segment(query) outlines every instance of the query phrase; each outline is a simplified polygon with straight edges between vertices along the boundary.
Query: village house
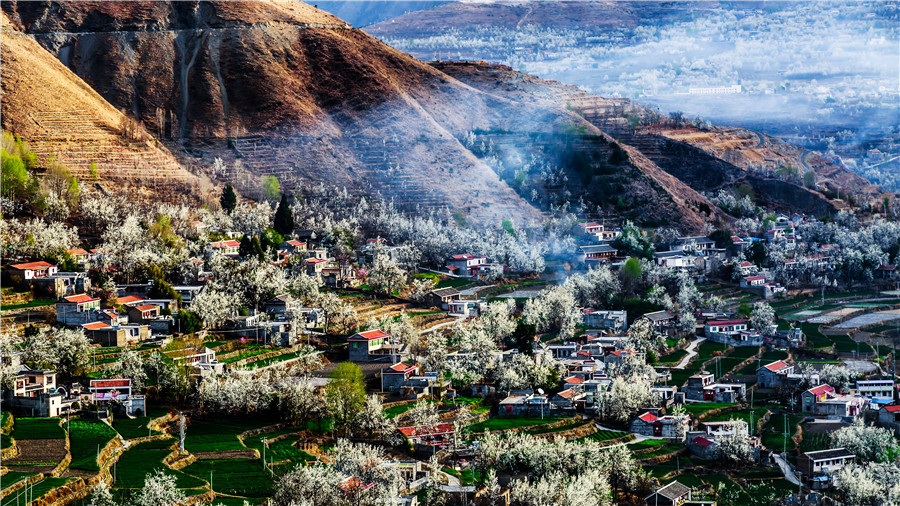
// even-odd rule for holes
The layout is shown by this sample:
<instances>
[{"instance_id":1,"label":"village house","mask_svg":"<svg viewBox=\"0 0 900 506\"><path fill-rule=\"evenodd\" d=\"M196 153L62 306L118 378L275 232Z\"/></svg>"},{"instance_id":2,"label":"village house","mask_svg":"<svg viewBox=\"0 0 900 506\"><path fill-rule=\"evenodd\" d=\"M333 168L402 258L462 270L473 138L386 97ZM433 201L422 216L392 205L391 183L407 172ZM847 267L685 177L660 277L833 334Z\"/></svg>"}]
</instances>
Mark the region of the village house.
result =
<instances>
[{"instance_id":1,"label":"village house","mask_svg":"<svg viewBox=\"0 0 900 506\"><path fill-rule=\"evenodd\" d=\"M741 279L740 284L741 288L748 288L750 287L761 286L765 284L765 276L748 276Z\"/></svg>"},{"instance_id":2,"label":"village house","mask_svg":"<svg viewBox=\"0 0 900 506\"><path fill-rule=\"evenodd\" d=\"M605 244L580 246L584 262L607 262L616 256L618 250L608 244L604 243Z\"/></svg>"},{"instance_id":3,"label":"village house","mask_svg":"<svg viewBox=\"0 0 900 506\"><path fill-rule=\"evenodd\" d=\"M316 277L321 275L323 271L326 266L327 260L318 258L308 258L304 260L306 267L306 271L308 275Z\"/></svg>"},{"instance_id":4,"label":"village house","mask_svg":"<svg viewBox=\"0 0 900 506\"><path fill-rule=\"evenodd\" d=\"M149 324L150 321L159 317L160 315L160 307L152 304L143 304L134 306L128 308L129 323L145 324Z\"/></svg>"},{"instance_id":5,"label":"village house","mask_svg":"<svg viewBox=\"0 0 900 506\"><path fill-rule=\"evenodd\" d=\"M277 319L286 319L292 313L302 306L301 302L292 295L287 293L278 295L268 300L264 303L264 311L270 318Z\"/></svg>"},{"instance_id":6,"label":"village house","mask_svg":"<svg viewBox=\"0 0 900 506\"><path fill-rule=\"evenodd\" d=\"M676 238L669 249L675 251L679 251L688 252L694 254L703 255L707 254L708 250L715 247L715 241L712 240L704 236L688 236Z\"/></svg>"},{"instance_id":7,"label":"village house","mask_svg":"<svg viewBox=\"0 0 900 506\"><path fill-rule=\"evenodd\" d=\"M121 305L127 307L125 308L143 304L146 299L142 296L138 295L126 295L117 297L114 301L115 305Z\"/></svg>"},{"instance_id":8,"label":"village house","mask_svg":"<svg viewBox=\"0 0 900 506\"><path fill-rule=\"evenodd\" d=\"M12 410L33 417L51 417L60 416L69 411L73 401L69 401L63 390L59 390L55 371L49 370L35 370L18 362L12 371L12 389L4 389L4 409Z\"/></svg>"},{"instance_id":9,"label":"village house","mask_svg":"<svg viewBox=\"0 0 900 506\"><path fill-rule=\"evenodd\" d=\"M574 407L569 407L564 404L554 404L550 402L548 396L544 394L538 394L521 392L519 393L511 393L504 399L499 402L498 411L499 416L553 417L570 416L574 415L575 411Z\"/></svg>"},{"instance_id":10,"label":"village house","mask_svg":"<svg viewBox=\"0 0 900 506\"><path fill-rule=\"evenodd\" d=\"M375 329L357 333L347 338L349 353L349 359L352 361L373 361L388 360L392 358L402 358L404 351L399 344L393 343L390 335L380 330Z\"/></svg>"},{"instance_id":11,"label":"village house","mask_svg":"<svg viewBox=\"0 0 900 506\"><path fill-rule=\"evenodd\" d=\"M450 273L462 277L475 277L481 265L489 265L488 257L484 256L476 256L468 254L455 255L448 259L445 265L446 270Z\"/></svg>"},{"instance_id":12,"label":"village house","mask_svg":"<svg viewBox=\"0 0 900 506\"><path fill-rule=\"evenodd\" d=\"M775 388L784 385L788 375L794 373L794 366L783 361L776 361L761 367L757 371L757 383L760 388Z\"/></svg>"},{"instance_id":13,"label":"village house","mask_svg":"<svg viewBox=\"0 0 900 506\"><path fill-rule=\"evenodd\" d=\"M240 241L232 239L227 240L223 240L209 243L209 247L211 248L210 253L218 251L228 256L239 256Z\"/></svg>"},{"instance_id":14,"label":"village house","mask_svg":"<svg viewBox=\"0 0 900 506\"><path fill-rule=\"evenodd\" d=\"M100 308L100 299L84 294L63 297L56 302L57 321L67 326L76 326L95 321L95 314Z\"/></svg>"},{"instance_id":15,"label":"village house","mask_svg":"<svg viewBox=\"0 0 900 506\"><path fill-rule=\"evenodd\" d=\"M98 405L102 408L114 404L122 406L128 416L143 416L146 412L145 400L143 395L132 395L132 385L130 379L92 379L89 384L89 395L88 400Z\"/></svg>"},{"instance_id":16,"label":"village house","mask_svg":"<svg viewBox=\"0 0 900 506\"><path fill-rule=\"evenodd\" d=\"M883 406L878 412L878 425L885 428L892 430L894 434L900 436L900 404L892 404L894 405Z\"/></svg>"},{"instance_id":17,"label":"village house","mask_svg":"<svg viewBox=\"0 0 900 506\"><path fill-rule=\"evenodd\" d=\"M172 286L173 290L181 296L181 301L183 306L188 307L194 298L201 292L204 287L203 285L179 285L177 286Z\"/></svg>"},{"instance_id":18,"label":"village house","mask_svg":"<svg viewBox=\"0 0 900 506\"><path fill-rule=\"evenodd\" d=\"M861 412L868 403L867 399L858 396L844 395L835 393L835 389L826 384L822 384L804 391L801 395L801 404L803 412L819 415L829 416L850 417L854 416Z\"/></svg>"},{"instance_id":19,"label":"village house","mask_svg":"<svg viewBox=\"0 0 900 506\"><path fill-rule=\"evenodd\" d=\"M645 314L642 316L650 319L655 329L659 332L667 335L670 329L674 329L676 322L675 313L663 310Z\"/></svg>"},{"instance_id":20,"label":"village house","mask_svg":"<svg viewBox=\"0 0 900 506\"><path fill-rule=\"evenodd\" d=\"M473 316L478 316L484 300L466 299L459 299L448 302L448 316L466 317Z\"/></svg>"},{"instance_id":21,"label":"village house","mask_svg":"<svg viewBox=\"0 0 900 506\"><path fill-rule=\"evenodd\" d=\"M36 295L56 298L85 293L91 288L91 282L86 272L57 272L56 274L35 278L31 280L32 289Z\"/></svg>"},{"instance_id":22,"label":"village house","mask_svg":"<svg viewBox=\"0 0 900 506\"><path fill-rule=\"evenodd\" d=\"M815 478L822 476L832 476L846 464L854 460L856 456L851 452L843 448L829 449L802 453L797 459L797 470L801 474L801 478L807 481L816 481Z\"/></svg>"},{"instance_id":23,"label":"village house","mask_svg":"<svg viewBox=\"0 0 900 506\"><path fill-rule=\"evenodd\" d=\"M287 253L289 255L297 255L303 253L307 250L307 243L302 241L296 240L289 240L281 243L278 247L278 251Z\"/></svg>"},{"instance_id":24,"label":"village house","mask_svg":"<svg viewBox=\"0 0 900 506\"><path fill-rule=\"evenodd\" d=\"M578 388L569 388L559 392L550 397L549 401L552 407L557 410L563 409L566 410L570 410L583 411L585 403L585 394Z\"/></svg>"},{"instance_id":25,"label":"village house","mask_svg":"<svg viewBox=\"0 0 900 506\"><path fill-rule=\"evenodd\" d=\"M110 324L103 321L97 321L82 325L86 335L93 343L98 344L104 347L123 347L133 343L137 343L150 339L151 335L151 330L148 325L136 324Z\"/></svg>"},{"instance_id":26,"label":"village house","mask_svg":"<svg viewBox=\"0 0 900 506\"><path fill-rule=\"evenodd\" d=\"M893 380L887 379L870 379L866 380L857 380L856 385L857 395L873 401L888 403L894 400L895 384Z\"/></svg>"},{"instance_id":27,"label":"village house","mask_svg":"<svg viewBox=\"0 0 900 506\"><path fill-rule=\"evenodd\" d=\"M6 271L10 279L14 284L21 285L33 279L56 274L58 270L57 266L44 261L31 262L11 265L6 269Z\"/></svg>"},{"instance_id":28,"label":"village house","mask_svg":"<svg viewBox=\"0 0 900 506\"><path fill-rule=\"evenodd\" d=\"M128 316L120 314L113 310L109 309L102 309L96 314L97 322L91 322L93 323L102 322L112 326L120 325L128 323Z\"/></svg>"},{"instance_id":29,"label":"village house","mask_svg":"<svg viewBox=\"0 0 900 506\"><path fill-rule=\"evenodd\" d=\"M897 275L897 266L892 264L885 264L878 267L875 272L876 276L881 279L894 279Z\"/></svg>"},{"instance_id":30,"label":"village house","mask_svg":"<svg viewBox=\"0 0 900 506\"><path fill-rule=\"evenodd\" d=\"M687 383L682 389L686 400L712 402L730 403L742 401L746 395L746 386L742 383L714 383L714 374L703 371L689 377Z\"/></svg>"},{"instance_id":31,"label":"village house","mask_svg":"<svg viewBox=\"0 0 900 506\"><path fill-rule=\"evenodd\" d=\"M660 415L654 410L650 410L640 415L631 422L630 427L630 431L634 433L646 436L660 437L675 441L683 441L686 434L690 426L690 417L687 415Z\"/></svg>"},{"instance_id":32,"label":"village house","mask_svg":"<svg viewBox=\"0 0 900 506\"><path fill-rule=\"evenodd\" d=\"M82 248L74 248L72 249L68 249L66 252L72 260L74 262L84 268L88 263L90 259L91 254L86 250Z\"/></svg>"},{"instance_id":33,"label":"village house","mask_svg":"<svg viewBox=\"0 0 900 506\"><path fill-rule=\"evenodd\" d=\"M702 260L692 254L687 254L682 251L665 251L654 253L654 259L657 265L663 267L667 267L675 269L692 269L703 265Z\"/></svg>"},{"instance_id":34,"label":"village house","mask_svg":"<svg viewBox=\"0 0 900 506\"><path fill-rule=\"evenodd\" d=\"M403 384L413 376L417 375L419 370L418 365L399 362L388 368L381 369L381 387L382 391L396 391L400 389Z\"/></svg>"},{"instance_id":35,"label":"village house","mask_svg":"<svg viewBox=\"0 0 900 506\"><path fill-rule=\"evenodd\" d=\"M645 504L648 506L679 506L691 500L691 489L676 481L673 481L665 486L660 488L645 498Z\"/></svg>"},{"instance_id":36,"label":"village house","mask_svg":"<svg viewBox=\"0 0 900 506\"><path fill-rule=\"evenodd\" d=\"M605 242L612 241L621 236L622 232L621 228L608 228L601 224L594 222L587 223L583 223L578 225L584 235L593 236L598 242Z\"/></svg>"},{"instance_id":37,"label":"village house","mask_svg":"<svg viewBox=\"0 0 900 506\"><path fill-rule=\"evenodd\" d=\"M583 320L585 325L593 329L606 330L610 330L616 333L626 332L627 328L627 312L623 310L598 310L591 308L585 308L583 311Z\"/></svg>"},{"instance_id":38,"label":"village house","mask_svg":"<svg viewBox=\"0 0 900 506\"><path fill-rule=\"evenodd\" d=\"M450 303L460 299L460 292L456 289L451 287L434 290L425 295L425 305L431 307L438 307L444 310L450 309Z\"/></svg>"},{"instance_id":39,"label":"village house","mask_svg":"<svg viewBox=\"0 0 900 506\"><path fill-rule=\"evenodd\" d=\"M224 370L224 364L217 361L215 350L207 347L198 347L196 348L189 348L175 351L166 354L177 363L182 363L201 372L210 371L216 374L221 374Z\"/></svg>"},{"instance_id":40,"label":"village house","mask_svg":"<svg viewBox=\"0 0 900 506\"><path fill-rule=\"evenodd\" d=\"M410 441L417 452L426 452L430 454L435 451L443 449L452 443L451 439L454 433L452 424L448 423L439 423L435 425L429 425L405 427L397 428L398 432Z\"/></svg>"}]
</instances>

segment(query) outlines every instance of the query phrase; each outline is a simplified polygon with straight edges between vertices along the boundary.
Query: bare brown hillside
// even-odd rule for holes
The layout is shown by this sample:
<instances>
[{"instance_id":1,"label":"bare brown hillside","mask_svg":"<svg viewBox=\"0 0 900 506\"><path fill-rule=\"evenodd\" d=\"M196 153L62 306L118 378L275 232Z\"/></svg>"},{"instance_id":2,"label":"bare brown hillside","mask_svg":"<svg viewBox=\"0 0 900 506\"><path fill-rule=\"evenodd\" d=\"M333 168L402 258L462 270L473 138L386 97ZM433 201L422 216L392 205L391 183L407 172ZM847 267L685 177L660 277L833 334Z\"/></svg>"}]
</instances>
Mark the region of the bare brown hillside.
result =
<instances>
[{"instance_id":1,"label":"bare brown hillside","mask_svg":"<svg viewBox=\"0 0 900 506\"><path fill-rule=\"evenodd\" d=\"M105 189L130 188L163 198L189 193L197 178L182 168L170 152L151 141L125 140L119 131L125 117L88 85L28 36L10 29L8 19L4 16L0 45L2 52L2 126L24 137L43 162L52 152L83 182L94 184L87 169L92 162L98 166L100 181L95 182Z\"/></svg>"}]
</instances>

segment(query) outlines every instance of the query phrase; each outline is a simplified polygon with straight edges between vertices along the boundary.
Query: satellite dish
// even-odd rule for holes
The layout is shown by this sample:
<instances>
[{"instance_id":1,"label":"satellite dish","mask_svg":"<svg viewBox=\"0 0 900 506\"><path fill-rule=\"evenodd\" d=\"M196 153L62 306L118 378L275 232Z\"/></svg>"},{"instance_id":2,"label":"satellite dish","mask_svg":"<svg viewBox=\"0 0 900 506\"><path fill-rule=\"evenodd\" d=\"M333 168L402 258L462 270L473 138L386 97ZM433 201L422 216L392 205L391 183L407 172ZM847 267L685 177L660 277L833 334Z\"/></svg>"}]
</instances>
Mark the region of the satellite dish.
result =
<instances>
[{"instance_id":1,"label":"satellite dish","mask_svg":"<svg viewBox=\"0 0 900 506\"><path fill-rule=\"evenodd\" d=\"M544 392L542 388L540 388L539 387L538 392L540 395L544 395Z\"/></svg>"}]
</instances>

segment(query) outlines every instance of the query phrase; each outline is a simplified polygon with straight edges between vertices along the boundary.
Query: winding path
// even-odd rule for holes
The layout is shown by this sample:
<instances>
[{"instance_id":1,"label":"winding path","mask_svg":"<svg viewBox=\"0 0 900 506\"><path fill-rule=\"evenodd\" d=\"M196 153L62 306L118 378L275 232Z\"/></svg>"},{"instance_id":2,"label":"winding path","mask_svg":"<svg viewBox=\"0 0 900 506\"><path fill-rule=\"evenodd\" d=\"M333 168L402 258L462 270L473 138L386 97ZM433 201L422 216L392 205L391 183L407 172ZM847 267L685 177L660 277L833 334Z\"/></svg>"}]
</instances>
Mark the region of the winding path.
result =
<instances>
[{"instance_id":1,"label":"winding path","mask_svg":"<svg viewBox=\"0 0 900 506\"><path fill-rule=\"evenodd\" d=\"M703 338L697 338L685 349L688 353L678 364L673 367L673 369L684 369L693 357L697 356L696 347L707 339Z\"/></svg>"},{"instance_id":2,"label":"winding path","mask_svg":"<svg viewBox=\"0 0 900 506\"><path fill-rule=\"evenodd\" d=\"M800 482L799 479L795 473L791 468L790 464L779 454L773 452L771 455L781 470L786 480L793 484L797 486Z\"/></svg>"}]
</instances>

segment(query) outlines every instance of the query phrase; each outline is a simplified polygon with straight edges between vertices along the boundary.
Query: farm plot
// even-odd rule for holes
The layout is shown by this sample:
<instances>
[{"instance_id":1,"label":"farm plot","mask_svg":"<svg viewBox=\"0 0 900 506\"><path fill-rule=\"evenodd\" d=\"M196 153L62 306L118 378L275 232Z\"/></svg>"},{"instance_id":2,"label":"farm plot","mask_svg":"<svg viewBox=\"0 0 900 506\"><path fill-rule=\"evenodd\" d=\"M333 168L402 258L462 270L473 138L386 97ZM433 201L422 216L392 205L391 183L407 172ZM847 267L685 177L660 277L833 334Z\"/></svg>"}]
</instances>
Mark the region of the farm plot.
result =
<instances>
[{"instance_id":1,"label":"farm plot","mask_svg":"<svg viewBox=\"0 0 900 506\"><path fill-rule=\"evenodd\" d=\"M86 419L71 420L69 426L70 438L71 468L92 471L99 471L98 457L100 452L106 445L110 441L117 436L117 432L111 427L102 421Z\"/></svg>"},{"instance_id":2,"label":"farm plot","mask_svg":"<svg viewBox=\"0 0 900 506\"><path fill-rule=\"evenodd\" d=\"M765 447L773 451L781 451L782 447L788 450L792 450L796 448L796 444L792 438L797 432L798 426L802 419L801 417L789 414L785 419L785 415L781 414L773 414L763 428L762 443ZM784 435L785 420L787 428L787 439Z\"/></svg>"},{"instance_id":3,"label":"farm plot","mask_svg":"<svg viewBox=\"0 0 900 506\"><path fill-rule=\"evenodd\" d=\"M263 467L260 459L224 459L222 460L204 460L198 461L184 468L185 473L198 479L209 480L212 475L213 489L217 492L234 495L254 497L264 497L269 496L273 493L274 479L273 473Z\"/></svg>"},{"instance_id":4,"label":"farm plot","mask_svg":"<svg viewBox=\"0 0 900 506\"><path fill-rule=\"evenodd\" d=\"M49 477L37 482L32 486L29 486L29 497L37 499L54 489L64 485L72 479L70 478L57 478ZM0 502L0 506L15 506L21 503L24 504L24 496L20 497L15 493L9 495Z\"/></svg>"},{"instance_id":5,"label":"farm plot","mask_svg":"<svg viewBox=\"0 0 900 506\"><path fill-rule=\"evenodd\" d=\"M740 420L746 422L750 428L751 434L756 432L756 424L760 419L764 417L769 408L767 407L756 407L754 408L747 408L739 410L716 414L709 417L704 421L710 422L734 420Z\"/></svg>"},{"instance_id":6,"label":"farm plot","mask_svg":"<svg viewBox=\"0 0 900 506\"><path fill-rule=\"evenodd\" d=\"M706 403L692 403L684 405L685 412L695 418L701 418L708 412L713 410L735 406L738 404L734 403L719 403L710 402Z\"/></svg>"},{"instance_id":7,"label":"farm plot","mask_svg":"<svg viewBox=\"0 0 900 506\"><path fill-rule=\"evenodd\" d=\"M142 488L147 474L157 470L163 470L168 474L175 476L177 488L196 488L205 486L206 482L197 478L169 468L163 464L163 459L173 451L174 439L165 439L146 442L135 445L122 454L116 467L116 480L113 487L121 489Z\"/></svg>"},{"instance_id":8,"label":"farm plot","mask_svg":"<svg viewBox=\"0 0 900 506\"><path fill-rule=\"evenodd\" d=\"M60 418L16 418L14 421L14 427L11 434L13 438L17 440L32 439L56 439L65 437L65 431L60 425Z\"/></svg>"},{"instance_id":9,"label":"farm plot","mask_svg":"<svg viewBox=\"0 0 900 506\"><path fill-rule=\"evenodd\" d=\"M518 417L512 417L508 418L492 418L485 421L468 426L465 431L472 433L481 432L488 430L493 431L502 431L517 428L533 426L551 423L565 418L560 418Z\"/></svg>"},{"instance_id":10,"label":"farm plot","mask_svg":"<svg viewBox=\"0 0 900 506\"><path fill-rule=\"evenodd\" d=\"M834 328L845 329L851 329L868 325L872 325L884 322L888 322L900 319L900 314L882 313L870 313L866 314L860 315L835 325Z\"/></svg>"},{"instance_id":11,"label":"farm plot","mask_svg":"<svg viewBox=\"0 0 900 506\"><path fill-rule=\"evenodd\" d=\"M240 441L237 436L244 431L260 428L274 423L267 420L200 420L194 419L187 428L185 440L185 449L191 453L239 450L247 449Z\"/></svg>"},{"instance_id":12,"label":"farm plot","mask_svg":"<svg viewBox=\"0 0 900 506\"><path fill-rule=\"evenodd\" d=\"M161 434L159 431L149 431L148 425L152 418L148 416L144 417L137 417L132 419L126 418L117 418L112 422L112 426L125 440Z\"/></svg>"}]
</instances>

